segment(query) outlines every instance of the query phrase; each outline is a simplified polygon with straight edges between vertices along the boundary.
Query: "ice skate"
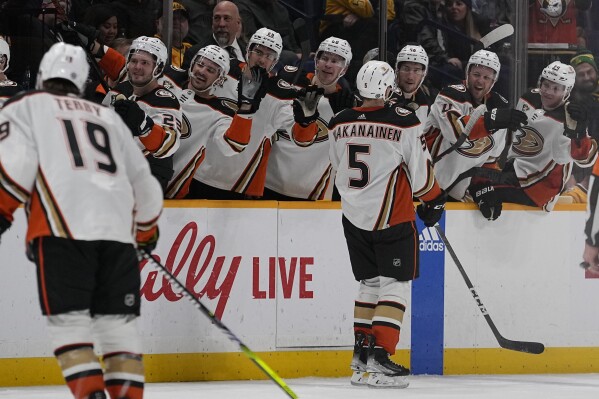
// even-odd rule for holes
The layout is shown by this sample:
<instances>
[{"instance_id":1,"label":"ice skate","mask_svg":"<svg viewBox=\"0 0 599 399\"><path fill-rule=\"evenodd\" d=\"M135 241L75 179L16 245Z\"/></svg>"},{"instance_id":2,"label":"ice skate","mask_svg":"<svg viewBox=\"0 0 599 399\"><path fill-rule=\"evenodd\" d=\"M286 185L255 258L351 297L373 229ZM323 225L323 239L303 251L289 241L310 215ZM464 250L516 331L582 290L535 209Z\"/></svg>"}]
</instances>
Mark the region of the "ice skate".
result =
<instances>
[{"instance_id":1,"label":"ice skate","mask_svg":"<svg viewBox=\"0 0 599 399\"><path fill-rule=\"evenodd\" d=\"M362 332L355 332L355 341L353 357L350 366L353 371L353 373L350 381L352 385L361 386L366 386L368 379L368 373L366 372L368 351L368 347L364 347L364 343L366 339L366 335Z\"/></svg>"},{"instance_id":2,"label":"ice skate","mask_svg":"<svg viewBox=\"0 0 599 399\"><path fill-rule=\"evenodd\" d=\"M366 372L369 373L367 383L369 388L406 388L409 384L408 377L410 370L393 362L389 357L389 353L383 348L375 346L374 336L369 336L370 342L367 363Z\"/></svg>"}]
</instances>

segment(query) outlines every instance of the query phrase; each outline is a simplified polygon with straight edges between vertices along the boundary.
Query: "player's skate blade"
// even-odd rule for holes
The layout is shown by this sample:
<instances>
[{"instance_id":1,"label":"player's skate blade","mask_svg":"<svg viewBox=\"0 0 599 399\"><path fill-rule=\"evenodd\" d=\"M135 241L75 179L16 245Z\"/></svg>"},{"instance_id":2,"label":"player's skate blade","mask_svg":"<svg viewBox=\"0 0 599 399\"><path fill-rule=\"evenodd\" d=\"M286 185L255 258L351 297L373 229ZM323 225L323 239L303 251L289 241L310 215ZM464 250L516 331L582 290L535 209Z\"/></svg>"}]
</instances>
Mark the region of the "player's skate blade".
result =
<instances>
[{"instance_id":1,"label":"player's skate blade","mask_svg":"<svg viewBox=\"0 0 599 399\"><path fill-rule=\"evenodd\" d=\"M382 389L389 388L398 389L407 388L409 385L408 376L389 376L382 373L369 373L367 384L368 388Z\"/></svg>"}]
</instances>

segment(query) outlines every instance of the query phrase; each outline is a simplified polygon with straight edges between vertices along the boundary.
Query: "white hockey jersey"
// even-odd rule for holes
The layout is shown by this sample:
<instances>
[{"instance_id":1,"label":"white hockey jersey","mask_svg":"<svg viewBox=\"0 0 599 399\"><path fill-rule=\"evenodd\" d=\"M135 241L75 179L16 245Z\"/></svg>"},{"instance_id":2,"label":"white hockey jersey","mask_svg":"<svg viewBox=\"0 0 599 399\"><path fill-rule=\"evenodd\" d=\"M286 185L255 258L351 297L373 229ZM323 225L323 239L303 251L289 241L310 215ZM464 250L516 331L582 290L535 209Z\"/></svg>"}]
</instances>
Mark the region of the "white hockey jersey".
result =
<instances>
[{"instance_id":1,"label":"white hockey jersey","mask_svg":"<svg viewBox=\"0 0 599 399\"><path fill-rule=\"evenodd\" d=\"M435 179L431 158L423 136L422 125L412 111L398 106L391 107L346 109L334 116L330 123L329 137L331 162L337 171L335 182L341 196L343 214L355 226L364 230L381 230L401 223L415 220L413 201L414 196L426 201L431 201L440 195L441 191Z\"/></svg>"},{"instance_id":2,"label":"white hockey jersey","mask_svg":"<svg viewBox=\"0 0 599 399\"><path fill-rule=\"evenodd\" d=\"M179 99L183 113L183 122L180 149L173 155L174 167L174 176L169 183L166 193L166 198L183 198L187 195L191 181L204 160L207 146L218 149L220 154L231 156L242 152L249 141L253 115L237 115L229 101L217 98L205 99L195 95L192 89L181 89Z\"/></svg>"},{"instance_id":3,"label":"white hockey jersey","mask_svg":"<svg viewBox=\"0 0 599 399\"><path fill-rule=\"evenodd\" d=\"M40 91L33 91L18 96L6 103L0 114L0 213L12 221L12 214L20 203L25 203L28 219L27 241L40 236L52 236L80 240L108 240L126 243L134 243L134 226L146 228L155 224L162 209L162 192L156 179L151 176L148 164L133 140L129 129L113 110L73 96L59 96Z\"/></svg>"},{"instance_id":4,"label":"white hockey jersey","mask_svg":"<svg viewBox=\"0 0 599 399\"><path fill-rule=\"evenodd\" d=\"M467 140L460 147L449 153L435 163L435 172L439 184L445 191L453 185L447 194L457 200L463 200L470 182L470 177L462 179L456 183L460 175L472 168L495 164L505 147L506 135L506 129L501 129L491 134L484 128L484 121L481 116ZM446 86L437 96L432 106L424 127L427 144L433 159L455 143L465 127L474 108L472 97L463 84ZM508 107L507 101L497 93L491 92L484 101L488 109Z\"/></svg>"},{"instance_id":5,"label":"white hockey jersey","mask_svg":"<svg viewBox=\"0 0 599 399\"><path fill-rule=\"evenodd\" d=\"M588 136L577 143L564 135L564 129L565 111L563 105L551 111L543 111L539 90L533 88L519 99L517 108L528 115L528 124L514 133L508 155L508 159L513 159L513 166L521 187L525 192L537 205L547 211L552 210L571 175L573 163L577 164L581 167L592 167L597 155L597 144Z\"/></svg>"}]
</instances>

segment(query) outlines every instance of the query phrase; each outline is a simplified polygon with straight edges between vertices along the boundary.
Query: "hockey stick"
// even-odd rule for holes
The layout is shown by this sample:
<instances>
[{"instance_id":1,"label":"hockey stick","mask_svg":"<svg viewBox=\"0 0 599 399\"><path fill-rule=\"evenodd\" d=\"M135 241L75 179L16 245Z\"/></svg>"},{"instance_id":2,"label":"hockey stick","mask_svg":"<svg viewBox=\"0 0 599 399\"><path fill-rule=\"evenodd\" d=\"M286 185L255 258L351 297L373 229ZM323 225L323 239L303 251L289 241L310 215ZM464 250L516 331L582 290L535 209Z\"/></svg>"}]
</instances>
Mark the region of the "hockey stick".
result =
<instances>
[{"instance_id":1,"label":"hockey stick","mask_svg":"<svg viewBox=\"0 0 599 399\"><path fill-rule=\"evenodd\" d=\"M310 40L307 29L305 21L303 18L297 18L293 23L293 27L300 45L301 51L301 57L297 72L292 81L292 85L295 85L302 74L303 68L310 54Z\"/></svg>"},{"instance_id":2,"label":"hockey stick","mask_svg":"<svg viewBox=\"0 0 599 399\"><path fill-rule=\"evenodd\" d=\"M480 41L483 45L484 48L490 47L492 45L510 36L514 33L514 27L510 24L505 24L496 28L480 39Z\"/></svg>"},{"instance_id":3,"label":"hockey stick","mask_svg":"<svg viewBox=\"0 0 599 399\"><path fill-rule=\"evenodd\" d=\"M164 274L170 282L180 289L185 296L194 303L199 310L206 316L231 340L238 344L242 352L276 384L292 399L297 399L298 397L278 374L252 351L220 320L193 294L163 265L145 251L141 250L138 252L141 258L151 261L158 270Z\"/></svg>"},{"instance_id":4,"label":"hockey stick","mask_svg":"<svg viewBox=\"0 0 599 399\"><path fill-rule=\"evenodd\" d=\"M515 341L507 339L500 334L478 294L455 253L443 231L439 225L435 224L435 228L445 245L471 293L500 346L505 349L527 353L535 354L539 354L543 353L545 348L543 343L522 341Z\"/></svg>"},{"instance_id":5,"label":"hockey stick","mask_svg":"<svg viewBox=\"0 0 599 399\"><path fill-rule=\"evenodd\" d=\"M436 163L446 155L452 152L461 146L466 140L469 136L474 126L483 115L486 111L486 105L482 104L475 108L472 112L468 121L462 132L454 144L452 145L440 154L433 158L433 163Z\"/></svg>"}]
</instances>

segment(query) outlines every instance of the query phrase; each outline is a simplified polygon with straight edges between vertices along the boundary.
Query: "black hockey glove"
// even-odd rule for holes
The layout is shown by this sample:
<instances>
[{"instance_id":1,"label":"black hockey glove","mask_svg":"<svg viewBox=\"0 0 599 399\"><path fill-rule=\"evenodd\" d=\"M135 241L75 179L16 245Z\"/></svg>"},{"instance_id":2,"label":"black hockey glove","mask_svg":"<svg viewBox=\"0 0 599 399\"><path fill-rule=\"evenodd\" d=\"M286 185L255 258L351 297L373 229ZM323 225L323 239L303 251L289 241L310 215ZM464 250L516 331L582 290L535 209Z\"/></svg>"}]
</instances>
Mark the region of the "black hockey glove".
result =
<instances>
[{"instance_id":1,"label":"black hockey glove","mask_svg":"<svg viewBox=\"0 0 599 399\"><path fill-rule=\"evenodd\" d=\"M62 30L66 32L76 32L80 40L82 46L86 48L91 51L93 49L94 43L98 36L99 32L98 30L91 26L77 22L71 21L65 21L59 25Z\"/></svg>"},{"instance_id":2,"label":"black hockey glove","mask_svg":"<svg viewBox=\"0 0 599 399\"><path fill-rule=\"evenodd\" d=\"M328 96L329 103L334 113L336 114L342 110L348 108L352 108L356 106L356 99L354 93L350 89L344 88Z\"/></svg>"},{"instance_id":3,"label":"black hockey glove","mask_svg":"<svg viewBox=\"0 0 599 399\"><path fill-rule=\"evenodd\" d=\"M527 116L524 112L510 108L494 108L484 113L484 124L486 129L491 132L501 129L507 129L514 130L519 128L523 125L527 124Z\"/></svg>"},{"instance_id":4,"label":"black hockey glove","mask_svg":"<svg viewBox=\"0 0 599 399\"><path fill-rule=\"evenodd\" d=\"M314 122L318 119L319 114L317 109L320 98L324 95L324 89L315 85L311 85L306 88L299 91L297 98L293 100L293 106L294 118L296 122L305 127Z\"/></svg>"},{"instance_id":5,"label":"black hockey glove","mask_svg":"<svg viewBox=\"0 0 599 399\"><path fill-rule=\"evenodd\" d=\"M564 134L567 137L571 139L580 139L586 136L586 131L588 123L588 117L586 109L583 105L570 102L565 104L565 111Z\"/></svg>"},{"instance_id":6,"label":"black hockey glove","mask_svg":"<svg viewBox=\"0 0 599 399\"><path fill-rule=\"evenodd\" d=\"M142 238L145 234L138 231L137 238L137 246L138 250L142 251L149 254L156 248L159 235L159 230L157 225L154 232L150 237Z\"/></svg>"},{"instance_id":7,"label":"black hockey glove","mask_svg":"<svg viewBox=\"0 0 599 399\"><path fill-rule=\"evenodd\" d=\"M502 203L498 196L494 186L486 184L477 184L469 187L469 191L474 200L477 204L483 216L488 220L494 221L500 216L502 208Z\"/></svg>"},{"instance_id":8,"label":"black hockey glove","mask_svg":"<svg viewBox=\"0 0 599 399\"><path fill-rule=\"evenodd\" d=\"M248 72L242 71L241 75L238 81L238 114L246 114L255 113L259 108L260 102L266 94L266 84L268 80L268 74L266 70L257 66L253 66ZM249 110L245 109L241 109L243 105L250 106Z\"/></svg>"},{"instance_id":9,"label":"black hockey glove","mask_svg":"<svg viewBox=\"0 0 599 399\"><path fill-rule=\"evenodd\" d=\"M126 99L117 99L113 104L115 111L119 114L134 136L138 136L146 134L151 130L154 124L153 120L143 111L135 101Z\"/></svg>"},{"instance_id":10,"label":"black hockey glove","mask_svg":"<svg viewBox=\"0 0 599 399\"><path fill-rule=\"evenodd\" d=\"M441 195L431 201L422 203L417 206L417 213L420 219L424 222L425 226L430 227L434 226L438 222L442 216L447 198L447 194L443 191L442 191Z\"/></svg>"},{"instance_id":11,"label":"black hockey glove","mask_svg":"<svg viewBox=\"0 0 599 399\"><path fill-rule=\"evenodd\" d=\"M11 224L11 222L7 219L4 216L0 215L0 238L4 232L10 228Z\"/></svg>"}]
</instances>

